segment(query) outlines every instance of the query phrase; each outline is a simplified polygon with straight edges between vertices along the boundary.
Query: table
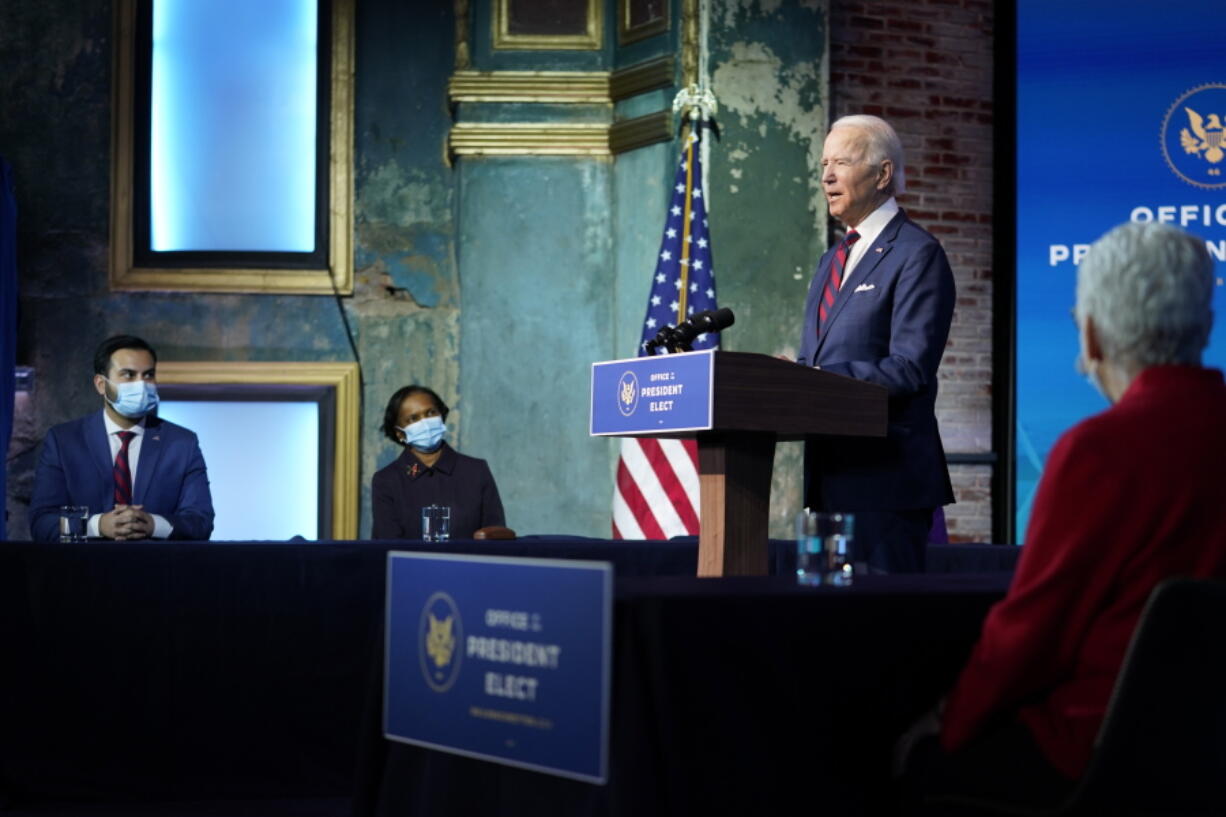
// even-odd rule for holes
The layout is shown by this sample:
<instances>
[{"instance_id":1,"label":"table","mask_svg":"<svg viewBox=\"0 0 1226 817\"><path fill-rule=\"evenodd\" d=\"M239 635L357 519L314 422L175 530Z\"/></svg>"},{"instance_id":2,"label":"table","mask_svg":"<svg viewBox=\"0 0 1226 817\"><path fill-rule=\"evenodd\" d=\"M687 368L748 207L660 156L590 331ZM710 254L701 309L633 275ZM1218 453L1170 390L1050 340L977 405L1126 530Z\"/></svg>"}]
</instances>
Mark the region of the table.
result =
<instances>
[{"instance_id":1,"label":"table","mask_svg":"<svg viewBox=\"0 0 1226 817\"><path fill-rule=\"evenodd\" d=\"M960 662L988 605L1002 594L1008 576L871 577L848 593L797 589L786 579L692 579L697 557L695 542L613 542L564 536L503 542L454 542L448 549L485 554L610 560L616 565L615 678L610 785L596 787L434 753L390 752L378 733L377 692L386 552L393 549L432 550L438 546L407 542L0 544L0 638L6 659L0 677L0 792L29 802L48 797L157 800L355 797L360 813L390 813L406 802L426 814L455 794L472 796L468 780L495 780L494 797L515 799L527 814L541 792L575 806L574 813L632 814L664 802L682 812L745 793L729 781L723 790L708 783L708 769L722 775L726 765L773 780L792 762L746 746L788 745L790 734L845 734L851 707L883 706L860 736L863 751L941 691ZM802 701L808 679L829 676L847 703L832 711L808 707L787 723L744 702L748 700Z\"/></svg>"}]
</instances>

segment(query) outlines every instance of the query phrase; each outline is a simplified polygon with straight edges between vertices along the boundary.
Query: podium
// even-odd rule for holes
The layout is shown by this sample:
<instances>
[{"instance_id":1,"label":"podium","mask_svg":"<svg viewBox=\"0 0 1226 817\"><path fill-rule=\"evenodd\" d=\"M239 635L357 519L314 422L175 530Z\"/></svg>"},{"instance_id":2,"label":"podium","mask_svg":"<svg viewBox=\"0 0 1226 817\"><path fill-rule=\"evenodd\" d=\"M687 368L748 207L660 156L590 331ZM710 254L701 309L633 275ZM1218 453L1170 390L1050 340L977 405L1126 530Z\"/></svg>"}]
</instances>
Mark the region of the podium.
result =
<instances>
[{"instance_id":1,"label":"podium","mask_svg":"<svg viewBox=\"0 0 1226 817\"><path fill-rule=\"evenodd\" d=\"M768 531L771 475L776 441L799 440L811 435L884 437L886 432L888 407L886 388L760 354L712 350L610 361L592 364L591 435L697 439L701 498L698 576L765 575L768 571Z\"/></svg>"}]
</instances>

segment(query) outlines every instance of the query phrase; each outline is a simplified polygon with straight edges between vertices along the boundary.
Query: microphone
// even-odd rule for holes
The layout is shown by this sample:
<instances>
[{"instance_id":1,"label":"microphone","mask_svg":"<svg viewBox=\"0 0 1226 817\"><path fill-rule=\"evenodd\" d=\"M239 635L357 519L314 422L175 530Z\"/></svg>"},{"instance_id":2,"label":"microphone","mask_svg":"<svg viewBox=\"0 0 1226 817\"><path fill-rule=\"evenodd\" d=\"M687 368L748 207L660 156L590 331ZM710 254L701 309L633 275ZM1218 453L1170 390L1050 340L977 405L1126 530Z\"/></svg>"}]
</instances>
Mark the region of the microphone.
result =
<instances>
[{"instance_id":1,"label":"microphone","mask_svg":"<svg viewBox=\"0 0 1226 817\"><path fill-rule=\"evenodd\" d=\"M674 332L674 337L677 341L688 344L699 335L709 332L718 332L734 324L735 318L731 309L725 307L716 310L697 313L677 326Z\"/></svg>"},{"instance_id":2,"label":"microphone","mask_svg":"<svg viewBox=\"0 0 1226 817\"><path fill-rule=\"evenodd\" d=\"M670 352L691 351L690 344L698 335L709 332L717 332L734 324L735 318L731 308L722 308L717 310L700 312L683 321L675 327L669 326L663 327L652 340L645 345L645 350L649 353L662 346Z\"/></svg>"}]
</instances>

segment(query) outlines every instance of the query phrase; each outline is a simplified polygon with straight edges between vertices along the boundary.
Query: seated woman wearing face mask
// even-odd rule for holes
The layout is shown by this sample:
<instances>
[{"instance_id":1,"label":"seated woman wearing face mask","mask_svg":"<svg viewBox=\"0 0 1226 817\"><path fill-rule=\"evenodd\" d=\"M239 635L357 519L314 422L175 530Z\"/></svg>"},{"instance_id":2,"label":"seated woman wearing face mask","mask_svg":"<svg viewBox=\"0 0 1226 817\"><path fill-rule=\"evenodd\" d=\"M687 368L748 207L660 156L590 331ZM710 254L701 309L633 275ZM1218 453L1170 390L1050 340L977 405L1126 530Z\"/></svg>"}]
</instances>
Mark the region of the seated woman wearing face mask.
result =
<instances>
[{"instance_id":1,"label":"seated woman wearing face mask","mask_svg":"<svg viewBox=\"0 0 1226 817\"><path fill-rule=\"evenodd\" d=\"M382 428L388 437L406 448L394 462L376 472L372 481L373 539L420 539L422 508L434 504L450 507L451 538L455 539L506 538L514 534L502 527L505 523L504 511L496 485L486 461L460 454L444 442L449 408L432 389L416 384L398 389L388 402Z\"/></svg>"}]
</instances>

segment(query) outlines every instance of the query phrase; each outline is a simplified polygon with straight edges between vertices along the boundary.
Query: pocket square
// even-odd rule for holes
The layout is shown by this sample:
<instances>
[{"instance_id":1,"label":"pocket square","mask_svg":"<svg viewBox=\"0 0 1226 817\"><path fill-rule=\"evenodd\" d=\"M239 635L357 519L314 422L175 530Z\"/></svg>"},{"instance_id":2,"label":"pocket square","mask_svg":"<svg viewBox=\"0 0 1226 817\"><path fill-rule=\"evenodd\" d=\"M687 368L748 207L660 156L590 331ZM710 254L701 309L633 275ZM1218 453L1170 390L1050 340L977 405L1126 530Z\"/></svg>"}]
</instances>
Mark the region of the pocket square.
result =
<instances>
[{"instance_id":1,"label":"pocket square","mask_svg":"<svg viewBox=\"0 0 1226 817\"><path fill-rule=\"evenodd\" d=\"M853 294L856 293L868 291L875 289L875 284L868 284L867 283L858 285L853 291Z\"/></svg>"}]
</instances>

